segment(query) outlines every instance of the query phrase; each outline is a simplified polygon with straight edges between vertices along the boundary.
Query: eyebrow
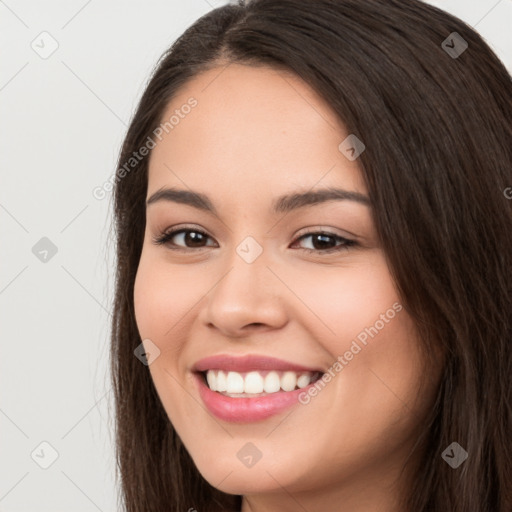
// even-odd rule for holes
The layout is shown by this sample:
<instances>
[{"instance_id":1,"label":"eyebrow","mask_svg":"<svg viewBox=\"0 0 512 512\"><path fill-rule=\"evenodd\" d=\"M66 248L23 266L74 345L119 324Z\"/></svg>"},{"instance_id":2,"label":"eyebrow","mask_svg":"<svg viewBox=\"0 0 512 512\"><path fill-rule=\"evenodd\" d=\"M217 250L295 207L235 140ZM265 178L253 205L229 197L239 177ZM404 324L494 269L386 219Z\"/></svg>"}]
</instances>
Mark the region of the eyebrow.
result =
<instances>
[{"instance_id":1,"label":"eyebrow","mask_svg":"<svg viewBox=\"0 0 512 512\"><path fill-rule=\"evenodd\" d=\"M369 197L358 192L335 188L326 188L313 191L291 193L277 198L272 202L272 213L282 213L335 200L347 200L354 201L367 206L372 205ZM149 197L146 202L146 207L160 201L168 201L188 205L207 212L210 212L217 216L218 214L212 202L207 195L198 192L173 188L164 188L157 191Z\"/></svg>"}]
</instances>

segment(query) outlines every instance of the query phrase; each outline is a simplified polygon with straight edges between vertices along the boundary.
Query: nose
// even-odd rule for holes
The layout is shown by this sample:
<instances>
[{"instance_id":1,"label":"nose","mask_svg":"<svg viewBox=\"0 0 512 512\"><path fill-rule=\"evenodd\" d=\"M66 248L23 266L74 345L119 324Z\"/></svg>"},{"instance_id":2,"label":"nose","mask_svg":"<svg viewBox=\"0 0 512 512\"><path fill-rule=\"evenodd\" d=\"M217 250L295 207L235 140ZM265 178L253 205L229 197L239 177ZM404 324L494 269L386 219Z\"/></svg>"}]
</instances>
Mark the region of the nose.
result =
<instances>
[{"instance_id":1,"label":"nose","mask_svg":"<svg viewBox=\"0 0 512 512\"><path fill-rule=\"evenodd\" d=\"M252 332L278 329L283 327L288 321L285 305L283 301L285 286L276 276L275 270L269 267L269 260L266 256L265 251L255 260L249 263L234 250L232 257L223 262L223 271L219 273L219 277L217 283L206 296L205 306L202 312L202 320L210 329L215 328L224 336L233 338L246 336Z\"/></svg>"}]
</instances>

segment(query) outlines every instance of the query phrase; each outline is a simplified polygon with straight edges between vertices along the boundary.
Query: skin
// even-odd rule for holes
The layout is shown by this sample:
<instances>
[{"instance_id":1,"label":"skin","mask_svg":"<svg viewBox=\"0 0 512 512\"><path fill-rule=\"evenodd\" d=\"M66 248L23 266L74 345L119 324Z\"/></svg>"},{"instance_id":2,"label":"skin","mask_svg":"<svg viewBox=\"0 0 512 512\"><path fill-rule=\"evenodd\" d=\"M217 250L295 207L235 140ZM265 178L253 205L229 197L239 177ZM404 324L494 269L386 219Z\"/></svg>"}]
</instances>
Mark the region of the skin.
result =
<instances>
[{"instance_id":1,"label":"skin","mask_svg":"<svg viewBox=\"0 0 512 512\"><path fill-rule=\"evenodd\" d=\"M207 194L218 211L219 217L187 205L162 200L148 206L143 249L136 278L134 296L137 325L142 339L150 339L162 353L148 366L163 406L201 474L212 485L225 492L244 495L242 511L363 511L396 512L398 498L410 482L397 478L431 404L440 376L434 372L421 394L416 393L425 369L414 324L403 307L307 405L296 404L282 413L259 422L235 424L213 417L204 407L190 369L200 358L222 353L238 355L261 354L327 370L365 328L371 326L395 303L401 303L379 242L370 207L350 200L331 201L276 215L269 210L273 199L282 194L331 186L368 194L357 159L350 162L337 147L349 135L328 105L299 77L269 68L232 64L209 70L188 82L170 102L162 119L167 119L192 96L199 102L153 149L150 159L147 198L162 187L189 189ZM195 245L188 241L188 252L153 243L163 232L183 226L208 233ZM334 236L323 246L312 236L299 239L303 234L317 233L321 229L357 241L358 245L322 255L321 248L341 245ZM236 247L249 235L264 249L261 255L250 265L236 253ZM252 442L263 455L255 465L247 469L236 455L247 442ZM187 248L183 233L172 238L175 245Z\"/></svg>"}]
</instances>

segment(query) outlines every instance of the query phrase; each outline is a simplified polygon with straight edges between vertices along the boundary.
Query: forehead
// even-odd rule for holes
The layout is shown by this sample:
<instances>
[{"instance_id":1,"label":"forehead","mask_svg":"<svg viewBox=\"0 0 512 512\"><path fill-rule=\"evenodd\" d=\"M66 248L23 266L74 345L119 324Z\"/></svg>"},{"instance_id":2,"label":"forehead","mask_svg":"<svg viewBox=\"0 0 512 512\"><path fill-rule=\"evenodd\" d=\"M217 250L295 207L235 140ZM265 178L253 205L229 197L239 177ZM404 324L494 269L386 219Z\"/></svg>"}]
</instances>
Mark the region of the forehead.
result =
<instances>
[{"instance_id":1,"label":"forehead","mask_svg":"<svg viewBox=\"0 0 512 512\"><path fill-rule=\"evenodd\" d=\"M253 67L231 63L226 67L213 68L195 77L182 87L168 105L161 119L162 124L172 119L162 134L162 140L157 140L150 159L148 194L161 187L178 185L215 193L243 192L268 196L290 188L310 189L315 186L340 186L364 193L365 188L357 161L350 161L339 150L340 143L349 135L328 104L300 78L288 72L267 67Z\"/></svg>"}]
</instances>

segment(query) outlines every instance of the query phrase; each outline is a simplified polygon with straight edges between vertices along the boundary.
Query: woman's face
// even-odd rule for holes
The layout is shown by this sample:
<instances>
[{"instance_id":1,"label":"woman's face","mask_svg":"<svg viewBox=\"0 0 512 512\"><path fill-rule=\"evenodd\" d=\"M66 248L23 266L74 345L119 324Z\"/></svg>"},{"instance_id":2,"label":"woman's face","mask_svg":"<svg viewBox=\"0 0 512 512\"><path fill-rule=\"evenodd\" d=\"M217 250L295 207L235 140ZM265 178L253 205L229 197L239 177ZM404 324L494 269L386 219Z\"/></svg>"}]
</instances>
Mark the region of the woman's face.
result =
<instances>
[{"instance_id":1,"label":"woman's face","mask_svg":"<svg viewBox=\"0 0 512 512\"><path fill-rule=\"evenodd\" d=\"M418 398L416 391L425 370L412 320L402 306L377 235L365 186L352 139L339 146L349 135L326 103L296 76L278 70L232 64L207 71L189 82L171 102L161 122L172 120L155 141L149 164L147 220L143 249L136 278L134 298L137 324L150 358L149 371L170 420L206 481L225 492L245 495L255 505L269 499L293 509L294 500L304 505L338 497L348 507L352 494L360 504L382 499L417 437L417 429L432 402L436 378ZM211 209L202 208L168 193L154 194L170 189L207 196ZM228 391L209 391L197 366L210 371L210 382ZM338 188L354 196L333 195L329 201L312 193ZM167 232L187 228L159 245L154 241ZM326 374L319 382L307 384L317 370ZM225 396L229 392L253 391L245 397ZM278 198L307 193L306 200ZM232 356L236 361L221 358L199 363L213 356ZM239 361L242 356L254 356L258 359Z\"/></svg>"}]
</instances>

